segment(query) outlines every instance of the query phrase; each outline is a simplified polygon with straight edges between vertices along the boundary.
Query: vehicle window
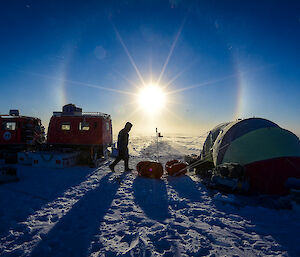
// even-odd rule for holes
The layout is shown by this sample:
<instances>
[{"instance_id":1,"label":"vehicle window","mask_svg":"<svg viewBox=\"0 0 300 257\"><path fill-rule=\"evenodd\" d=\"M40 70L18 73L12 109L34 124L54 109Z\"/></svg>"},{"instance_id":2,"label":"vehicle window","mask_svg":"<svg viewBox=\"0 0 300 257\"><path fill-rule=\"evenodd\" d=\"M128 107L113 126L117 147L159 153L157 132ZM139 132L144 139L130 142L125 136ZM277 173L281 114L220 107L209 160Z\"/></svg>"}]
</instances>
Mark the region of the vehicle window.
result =
<instances>
[{"instance_id":1,"label":"vehicle window","mask_svg":"<svg viewBox=\"0 0 300 257\"><path fill-rule=\"evenodd\" d=\"M90 128L89 123L85 122L80 122L79 125L79 130L81 130L88 131Z\"/></svg>"},{"instance_id":2,"label":"vehicle window","mask_svg":"<svg viewBox=\"0 0 300 257\"><path fill-rule=\"evenodd\" d=\"M62 123L61 126L61 130L65 130L66 131L70 130L71 126L70 127L70 123Z\"/></svg>"},{"instance_id":3,"label":"vehicle window","mask_svg":"<svg viewBox=\"0 0 300 257\"><path fill-rule=\"evenodd\" d=\"M16 123L17 122L3 122L2 125L3 130L16 130L16 126L17 128Z\"/></svg>"}]
</instances>

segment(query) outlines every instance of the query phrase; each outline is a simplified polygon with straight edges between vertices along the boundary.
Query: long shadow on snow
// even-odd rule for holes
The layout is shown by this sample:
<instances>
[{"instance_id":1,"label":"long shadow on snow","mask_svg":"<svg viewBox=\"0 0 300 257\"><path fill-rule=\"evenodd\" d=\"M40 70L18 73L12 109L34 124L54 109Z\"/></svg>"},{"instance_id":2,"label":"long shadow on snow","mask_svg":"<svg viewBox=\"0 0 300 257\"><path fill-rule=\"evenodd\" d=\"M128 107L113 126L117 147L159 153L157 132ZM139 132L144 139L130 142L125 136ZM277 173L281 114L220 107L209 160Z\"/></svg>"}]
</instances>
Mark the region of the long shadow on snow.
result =
<instances>
[{"instance_id":1,"label":"long shadow on snow","mask_svg":"<svg viewBox=\"0 0 300 257\"><path fill-rule=\"evenodd\" d=\"M35 248L32 253L31 256L76 256L86 256L92 239L97 232L103 218L110 206L119 187L119 183L115 182L110 182L109 180L111 176L108 174L102 178L97 188L90 191L79 200L73 207L52 229ZM125 173L121 176L124 177Z\"/></svg>"},{"instance_id":2,"label":"long shadow on snow","mask_svg":"<svg viewBox=\"0 0 300 257\"><path fill-rule=\"evenodd\" d=\"M288 252L288 256L300 256L300 239L299 234L300 226L300 222L294 222L292 217L288 217L294 212L294 218L296 214L294 210L283 209L279 210L280 204L280 199L274 196L269 195L255 196L229 195L230 201L226 201L226 195L222 194L223 198L213 199L214 206L218 209L224 212L224 216L228 217L231 215L237 215L249 221L253 226L247 229L248 231L257 233L258 235L265 236L272 236L273 239L282 246L282 248ZM238 236L243 239L243 234L238 233ZM274 201L275 197L279 202ZM221 200L225 198L225 201ZM249 238L245 238L246 241ZM263 254L268 254L268 252Z\"/></svg>"},{"instance_id":3,"label":"long shadow on snow","mask_svg":"<svg viewBox=\"0 0 300 257\"><path fill-rule=\"evenodd\" d=\"M51 202L60 196L71 187L79 184L91 173L92 169L83 167L78 170L79 171L74 173L70 168L65 169L64 171L55 169L48 169L41 170L36 168L24 166L18 166L20 174L20 181L15 183L3 184L0 188L0 194L7 196L0 199L0 206L9 206L9 207L14 218L5 216L5 212L2 214L0 209L0 238L6 235L9 229L13 229L20 222L26 220L29 215L40 209L46 204ZM21 200L23 204L19 204ZM44 170L48 171L44 172Z\"/></svg>"},{"instance_id":4,"label":"long shadow on snow","mask_svg":"<svg viewBox=\"0 0 300 257\"><path fill-rule=\"evenodd\" d=\"M247 228L247 230L252 231L260 235L265 236L271 235L282 247L288 251L289 256L300 256L300 240L297 235L300 228L300 224L295 224L291 221L288 222L286 217L291 210L276 210L275 208L279 206L280 208L280 203L274 202L274 197L270 196L263 196L259 197L255 196L251 196L234 195L227 200L227 197L212 199L213 204L218 210L222 211L224 217L228 217L232 214L233 222L237 222L240 220L235 215L242 217L247 220L251 221L254 226L251 228ZM195 182L189 176L184 176L182 177L168 177L168 184L181 196L194 202L199 201L203 201L201 198L201 191ZM230 231L233 233L237 233L237 235L245 240L249 239L238 231ZM219 225L224 228L228 226L220 221Z\"/></svg>"},{"instance_id":5,"label":"long shadow on snow","mask_svg":"<svg viewBox=\"0 0 300 257\"><path fill-rule=\"evenodd\" d=\"M168 198L166 186L163 180L145 178L137 176L133 183L133 189L135 201L142 209L149 218L156 220L161 222L168 218L170 218L170 214L168 208Z\"/></svg>"},{"instance_id":6,"label":"long shadow on snow","mask_svg":"<svg viewBox=\"0 0 300 257\"><path fill-rule=\"evenodd\" d=\"M140 206L149 218L162 222L171 216L168 207L175 204L168 199L166 186L164 180L157 180L140 177L137 177L134 182L133 185L134 194L136 203ZM156 251L164 256L168 256L181 255L175 251L177 251L179 246L178 241L180 238L179 231L183 234L187 234L189 229L189 228L171 222L167 224L169 227L167 232L163 231L148 235L155 248ZM195 182L188 177L181 177L169 178L168 182L180 195L193 201L200 201L200 192L197 188ZM196 227L192 228L204 237L201 238L202 242L202 246L197 253L191 252L188 254L191 256L201 256L208 255L209 251L211 248L211 243L215 240L208 232Z\"/></svg>"},{"instance_id":7,"label":"long shadow on snow","mask_svg":"<svg viewBox=\"0 0 300 257\"><path fill-rule=\"evenodd\" d=\"M178 194L182 197L190 200L193 202L197 201L201 201L201 193L196 185L196 183L188 176L180 176L178 177L168 177L167 180L168 180L168 184L175 190L176 190Z\"/></svg>"}]
</instances>

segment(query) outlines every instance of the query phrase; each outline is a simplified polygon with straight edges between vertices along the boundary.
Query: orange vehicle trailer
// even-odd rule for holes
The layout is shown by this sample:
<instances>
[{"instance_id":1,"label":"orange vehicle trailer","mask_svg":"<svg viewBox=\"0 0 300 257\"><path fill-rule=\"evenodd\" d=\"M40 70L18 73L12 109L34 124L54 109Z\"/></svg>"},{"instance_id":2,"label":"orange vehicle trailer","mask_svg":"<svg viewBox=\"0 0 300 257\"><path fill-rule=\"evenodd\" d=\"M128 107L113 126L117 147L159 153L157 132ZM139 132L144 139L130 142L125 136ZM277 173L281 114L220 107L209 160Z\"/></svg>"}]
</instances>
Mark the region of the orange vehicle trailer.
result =
<instances>
[{"instance_id":1,"label":"orange vehicle trailer","mask_svg":"<svg viewBox=\"0 0 300 257\"><path fill-rule=\"evenodd\" d=\"M66 148L80 151L83 159L90 159L87 161L94 161L101 157L106 155L107 147L112 145L112 124L110 115L98 112L91 113L83 112L81 108L79 108L72 104L64 105L62 112L54 112L49 124L47 138L47 145L55 149L60 148Z\"/></svg>"}]
</instances>

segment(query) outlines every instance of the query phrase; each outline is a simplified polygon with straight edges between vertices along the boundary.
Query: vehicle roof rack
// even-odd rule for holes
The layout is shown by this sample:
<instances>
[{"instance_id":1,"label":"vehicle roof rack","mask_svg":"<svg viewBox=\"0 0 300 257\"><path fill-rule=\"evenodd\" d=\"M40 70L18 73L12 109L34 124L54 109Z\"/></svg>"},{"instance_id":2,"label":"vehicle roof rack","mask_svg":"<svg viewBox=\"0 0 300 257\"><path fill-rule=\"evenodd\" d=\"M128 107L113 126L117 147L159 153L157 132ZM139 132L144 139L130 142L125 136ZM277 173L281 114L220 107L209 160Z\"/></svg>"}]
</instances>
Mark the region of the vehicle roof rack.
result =
<instances>
[{"instance_id":1,"label":"vehicle roof rack","mask_svg":"<svg viewBox=\"0 0 300 257\"><path fill-rule=\"evenodd\" d=\"M67 116L71 117L72 116L78 116L93 117L97 117L110 118L110 116L111 115L100 112L53 112L53 116L58 117Z\"/></svg>"},{"instance_id":2,"label":"vehicle roof rack","mask_svg":"<svg viewBox=\"0 0 300 257\"><path fill-rule=\"evenodd\" d=\"M0 114L0 117L3 118L8 119L15 118L19 118L34 119L39 119L39 118L31 116L25 116L21 115L17 116L12 115L14 116L7 114Z\"/></svg>"}]
</instances>

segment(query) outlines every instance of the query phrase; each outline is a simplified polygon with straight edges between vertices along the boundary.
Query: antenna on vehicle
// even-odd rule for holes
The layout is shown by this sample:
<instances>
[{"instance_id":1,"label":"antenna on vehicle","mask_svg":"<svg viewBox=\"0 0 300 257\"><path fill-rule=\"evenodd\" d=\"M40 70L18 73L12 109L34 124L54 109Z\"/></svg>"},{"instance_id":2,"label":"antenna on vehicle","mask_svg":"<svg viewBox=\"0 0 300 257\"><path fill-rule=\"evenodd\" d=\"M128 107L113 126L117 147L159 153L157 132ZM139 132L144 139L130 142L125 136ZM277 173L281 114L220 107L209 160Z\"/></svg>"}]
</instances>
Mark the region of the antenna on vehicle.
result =
<instances>
[{"instance_id":1,"label":"antenna on vehicle","mask_svg":"<svg viewBox=\"0 0 300 257\"><path fill-rule=\"evenodd\" d=\"M159 162L159 148L158 141L160 137L163 137L160 132L159 133L157 127L156 129L156 133L157 147L157 162Z\"/></svg>"}]
</instances>

